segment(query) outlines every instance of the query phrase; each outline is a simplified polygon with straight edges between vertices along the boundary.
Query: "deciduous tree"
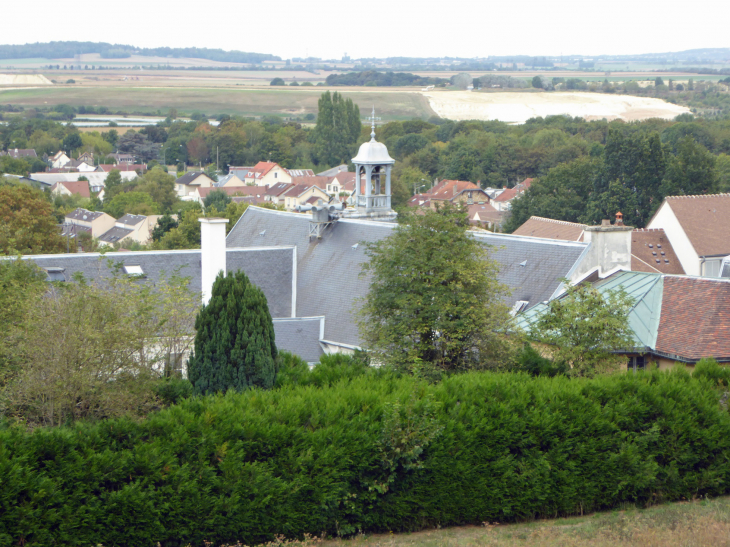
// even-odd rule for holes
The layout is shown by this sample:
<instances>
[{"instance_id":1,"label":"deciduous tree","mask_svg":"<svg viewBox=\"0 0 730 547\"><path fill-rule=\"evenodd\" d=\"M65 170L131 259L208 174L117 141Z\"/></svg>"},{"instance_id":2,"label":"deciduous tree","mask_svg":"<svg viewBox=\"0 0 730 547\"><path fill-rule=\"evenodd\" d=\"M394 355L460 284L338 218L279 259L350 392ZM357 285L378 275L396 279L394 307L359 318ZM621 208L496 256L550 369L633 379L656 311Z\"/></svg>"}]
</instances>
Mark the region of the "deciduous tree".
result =
<instances>
[{"instance_id":1,"label":"deciduous tree","mask_svg":"<svg viewBox=\"0 0 730 547\"><path fill-rule=\"evenodd\" d=\"M0 254L12 254L16 253L29 254L56 253L65 252L66 244L65 240L61 237L59 228L52 213L52 207L41 191L22 184L4 183L0 180Z\"/></svg>"}]
</instances>

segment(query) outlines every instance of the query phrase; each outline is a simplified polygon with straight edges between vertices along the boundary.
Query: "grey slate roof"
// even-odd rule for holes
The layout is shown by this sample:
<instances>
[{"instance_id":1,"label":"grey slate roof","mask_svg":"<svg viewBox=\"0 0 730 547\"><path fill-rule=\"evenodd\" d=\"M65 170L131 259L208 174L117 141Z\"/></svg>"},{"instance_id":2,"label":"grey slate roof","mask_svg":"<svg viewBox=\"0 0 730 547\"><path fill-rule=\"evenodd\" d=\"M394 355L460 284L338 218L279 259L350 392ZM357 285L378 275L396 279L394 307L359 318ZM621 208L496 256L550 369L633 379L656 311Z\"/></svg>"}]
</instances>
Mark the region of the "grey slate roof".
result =
<instances>
[{"instance_id":1,"label":"grey slate roof","mask_svg":"<svg viewBox=\"0 0 730 547\"><path fill-rule=\"evenodd\" d=\"M75 220L81 220L91 222L102 216L105 213L101 212L94 212L86 210L87 209L77 208L77 209L66 215L65 218Z\"/></svg>"},{"instance_id":2,"label":"grey slate roof","mask_svg":"<svg viewBox=\"0 0 730 547\"><path fill-rule=\"evenodd\" d=\"M147 217L144 215L140 215L126 214L115 221L122 224L129 226L135 226L139 224L144 221Z\"/></svg>"},{"instance_id":3,"label":"grey slate roof","mask_svg":"<svg viewBox=\"0 0 730 547\"><path fill-rule=\"evenodd\" d=\"M288 318L281 318L273 320L277 349L291 352L309 363L317 362L324 352L319 342L325 322L325 317Z\"/></svg>"},{"instance_id":4,"label":"grey slate roof","mask_svg":"<svg viewBox=\"0 0 730 547\"><path fill-rule=\"evenodd\" d=\"M188 172L176 179L175 183L178 184L188 185L192 183L196 179L202 175L206 174L202 172Z\"/></svg>"},{"instance_id":5,"label":"grey slate roof","mask_svg":"<svg viewBox=\"0 0 730 547\"><path fill-rule=\"evenodd\" d=\"M58 254L50 255L25 255L23 259L32 260L42 268L64 268L65 281L72 281L74 273L81 273L87 280L108 278L113 275L107 263L127 265L137 265L142 268L147 282L156 283L164 273L169 276L176 272L181 276L190 278L189 287L192 291L201 292L201 265L200 250L180 250L172 251L112 252L103 256L97 253ZM292 313L292 296L293 248L263 249L228 248L227 253L227 271L243 270L252 282L262 289L268 300L272 317L290 317Z\"/></svg>"},{"instance_id":6,"label":"grey slate roof","mask_svg":"<svg viewBox=\"0 0 730 547\"><path fill-rule=\"evenodd\" d=\"M101 241L108 243L114 243L121 240L125 237L134 232L134 230L115 226L97 238Z\"/></svg>"},{"instance_id":7,"label":"grey slate roof","mask_svg":"<svg viewBox=\"0 0 730 547\"><path fill-rule=\"evenodd\" d=\"M354 315L357 306L356 299L367 296L369 281L359 275L366 260L363 243L375 241L388 236L395 224L362 220L342 219L327 229L320 240L308 237L309 215L283 212L251 206L244 213L227 237L227 247L292 245L297 247L297 294L296 317L326 316L324 340L359 347L360 341ZM480 241L496 246L490 255L500 263L499 279L512 289L509 304L525 299L532 304L548 299L560 284L559 278L567 277L581 257L588 244L486 233L474 233Z\"/></svg>"}]
</instances>

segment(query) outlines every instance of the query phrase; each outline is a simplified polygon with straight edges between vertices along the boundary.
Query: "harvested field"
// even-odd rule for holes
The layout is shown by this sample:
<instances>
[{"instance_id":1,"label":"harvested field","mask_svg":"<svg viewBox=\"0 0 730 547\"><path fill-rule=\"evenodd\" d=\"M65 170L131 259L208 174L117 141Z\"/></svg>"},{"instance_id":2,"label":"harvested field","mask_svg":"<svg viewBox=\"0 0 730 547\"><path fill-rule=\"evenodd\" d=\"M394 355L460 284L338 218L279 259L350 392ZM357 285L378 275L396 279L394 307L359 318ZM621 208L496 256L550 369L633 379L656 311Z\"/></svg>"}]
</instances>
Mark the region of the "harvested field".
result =
<instances>
[{"instance_id":1,"label":"harvested field","mask_svg":"<svg viewBox=\"0 0 730 547\"><path fill-rule=\"evenodd\" d=\"M0 85L5 86L32 85L53 85L49 79L40 74L0 74Z\"/></svg>"},{"instance_id":2,"label":"harvested field","mask_svg":"<svg viewBox=\"0 0 730 547\"><path fill-rule=\"evenodd\" d=\"M127 112L165 113L171 108L177 109L181 115L199 111L211 116L222 114L249 116L276 115L288 117L301 117L309 113L318 114L318 100L324 88L303 88L265 89L189 87L102 87L78 86L54 86L50 88L21 88L0 90L0 103L29 107L68 104L74 106L104 106L115 112L119 110ZM363 117L375 106L377 115L385 120L403 120L415 118L427 118L435 114L424 96L417 92L381 91L353 91L339 90L359 105Z\"/></svg>"},{"instance_id":3,"label":"harvested field","mask_svg":"<svg viewBox=\"0 0 730 547\"><path fill-rule=\"evenodd\" d=\"M523 123L532 117L544 117L552 115L565 115L581 117L587 120L606 119L610 120L617 119L632 121L654 118L672 119L678 115L690 111L685 107L675 105L658 99L623 95L571 92L560 93L508 92L477 92L454 91L450 92L430 92L424 94L429 100L432 109L441 117L456 120L496 120L513 123Z\"/></svg>"}]
</instances>

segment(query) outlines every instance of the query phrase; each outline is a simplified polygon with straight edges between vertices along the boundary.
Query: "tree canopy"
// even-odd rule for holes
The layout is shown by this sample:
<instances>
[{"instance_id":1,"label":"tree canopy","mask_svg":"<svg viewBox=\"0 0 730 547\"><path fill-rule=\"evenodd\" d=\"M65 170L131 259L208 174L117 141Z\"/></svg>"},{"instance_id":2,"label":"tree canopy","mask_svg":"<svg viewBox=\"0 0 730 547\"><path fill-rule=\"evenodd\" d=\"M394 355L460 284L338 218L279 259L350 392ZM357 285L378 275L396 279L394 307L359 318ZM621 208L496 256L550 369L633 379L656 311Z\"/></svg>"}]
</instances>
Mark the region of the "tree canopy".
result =
<instances>
[{"instance_id":1,"label":"tree canopy","mask_svg":"<svg viewBox=\"0 0 730 547\"><path fill-rule=\"evenodd\" d=\"M61 237L60 230L52 213L53 208L42 192L24 184L4 183L0 179L0 253L7 254L21 253L26 254L36 254L66 252L66 241Z\"/></svg>"},{"instance_id":2,"label":"tree canopy","mask_svg":"<svg viewBox=\"0 0 730 547\"><path fill-rule=\"evenodd\" d=\"M508 293L506 287L497 281L497 264L489 258L489 250L468 233L468 221L464 210L449 206L437 211L429 211L422 215L403 215L391 236L368 245L366 253L370 261L363 267L370 280L369 292L363 303L359 320L360 333L366 348L374 354L374 359L401 370L428 376L476 368L495 367L506 364L507 347L501 333L510 321L508 309L501 299Z\"/></svg>"}]
</instances>

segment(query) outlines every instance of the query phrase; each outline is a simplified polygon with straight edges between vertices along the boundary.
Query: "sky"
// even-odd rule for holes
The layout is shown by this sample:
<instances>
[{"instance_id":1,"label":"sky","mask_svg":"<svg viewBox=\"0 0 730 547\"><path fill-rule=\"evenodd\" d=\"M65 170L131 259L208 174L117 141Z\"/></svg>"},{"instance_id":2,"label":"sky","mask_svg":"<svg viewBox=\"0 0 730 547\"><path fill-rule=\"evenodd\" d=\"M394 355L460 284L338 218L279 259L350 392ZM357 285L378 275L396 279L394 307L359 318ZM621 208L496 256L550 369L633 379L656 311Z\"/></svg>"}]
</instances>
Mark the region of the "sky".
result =
<instances>
[{"instance_id":1,"label":"sky","mask_svg":"<svg viewBox=\"0 0 730 547\"><path fill-rule=\"evenodd\" d=\"M268 0L254 2L250 0L128 0L121 2L77 0L56 1L34 0L31 10L43 16L29 16L28 3L12 2L3 7L3 27L0 43L7 44L69 40L118 43L142 47L203 47L273 54L285 58L311 56L338 60L345 52L353 58L399 56L428 57L483 57L495 55L629 54L680 51L688 49L730 47L726 25L730 15L730 2L723 0L668 1L626 0L483 1L467 0Z\"/></svg>"}]
</instances>

